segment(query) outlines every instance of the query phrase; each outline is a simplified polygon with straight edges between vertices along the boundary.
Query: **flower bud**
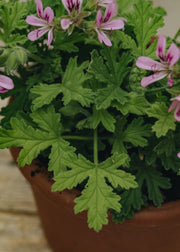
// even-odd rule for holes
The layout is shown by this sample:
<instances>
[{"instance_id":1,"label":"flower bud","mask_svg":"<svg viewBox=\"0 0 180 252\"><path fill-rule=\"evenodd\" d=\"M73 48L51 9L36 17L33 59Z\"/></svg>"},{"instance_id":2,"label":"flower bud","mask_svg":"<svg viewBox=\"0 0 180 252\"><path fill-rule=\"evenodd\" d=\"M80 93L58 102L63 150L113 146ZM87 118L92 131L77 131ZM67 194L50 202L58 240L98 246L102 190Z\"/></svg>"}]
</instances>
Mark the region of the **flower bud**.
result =
<instances>
[{"instance_id":1,"label":"flower bud","mask_svg":"<svg viewBox=\"0 0 180 252\"><path fill-rule=\"evenodd\" d=\"M4 67L5 64L9 55L9 49L2 49L0 53L0 67Z\"/></svg>"},{"instance_id":2,"label":"flower bud","mask_svg":"<svg viewBox=\"0 0 180 252\"><path fill-rule=\"evenodd\" d=\"M12 73L11 72L16 70L19 66L20 65L22 65L26 63L27 59L27 53L25 49L21 47L17 47L15 48L13 49L15 50L12 50L8 57L6 61L6 69L8 73Z\"/></svg>"},{"instance_id":3,"label":"flower bud","mask_svg":"<svg viewBox=\"0 0 180 252\"><path fill-rule=\"evenodd\" d=\"M6 69L7 73L11 73L13 71L17 69L18 65L18 64L15 52L11 52L6 62Z\"/></svg>"},{"instance_id":4,"label":"flower bud","mask_svg":"<svg viewBox=\"0 0 180 252\"><path fill-rule=\"evenodd\" d=\"M26 63L27 59L27 53L25 49L21 47L17 47L15 51L16 56L17 60L19 63L20 64L22 65Z\"/></svg>"}]
</instances>

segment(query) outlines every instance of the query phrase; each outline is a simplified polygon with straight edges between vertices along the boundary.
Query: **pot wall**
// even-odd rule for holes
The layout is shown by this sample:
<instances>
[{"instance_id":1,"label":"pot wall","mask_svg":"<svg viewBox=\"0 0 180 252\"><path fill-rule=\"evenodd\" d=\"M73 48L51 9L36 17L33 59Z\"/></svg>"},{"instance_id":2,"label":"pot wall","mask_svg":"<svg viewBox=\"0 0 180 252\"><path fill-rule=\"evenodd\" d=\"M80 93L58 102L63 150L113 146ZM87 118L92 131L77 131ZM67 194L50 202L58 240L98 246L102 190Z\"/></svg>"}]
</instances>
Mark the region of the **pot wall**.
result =
<instances>
[{"instance_id":1,"label":"pot wall","mask_svg":"<svg viewBox=\"0 0 180 252\"><path fill-rule=\"evenodd\" d=\"M121 224L116 224L109 220L109 224L102 229L99 233L89 229L87 225L87 217L85 212L75 215L73 209L74 204L73 199L78 195L78 191L72 190L70 191L66 190L61 193L52 193L51 188L52 182L48 182L48 174L37 173L34 177L31 177L31 172L37 170L38 167L34 161L32 165L21 169L20 170L30 183L34 194L39 212L39 214L46 237L54 252L110 252L108 251L117 252L180 252L180 201L173 202L166 204L159 208L150 207L139 212L135 216L132 220L128 220ZM14 160L16 160L19 152L19 148L12 148L11 150Z\"/></svg>"}]
</instances>

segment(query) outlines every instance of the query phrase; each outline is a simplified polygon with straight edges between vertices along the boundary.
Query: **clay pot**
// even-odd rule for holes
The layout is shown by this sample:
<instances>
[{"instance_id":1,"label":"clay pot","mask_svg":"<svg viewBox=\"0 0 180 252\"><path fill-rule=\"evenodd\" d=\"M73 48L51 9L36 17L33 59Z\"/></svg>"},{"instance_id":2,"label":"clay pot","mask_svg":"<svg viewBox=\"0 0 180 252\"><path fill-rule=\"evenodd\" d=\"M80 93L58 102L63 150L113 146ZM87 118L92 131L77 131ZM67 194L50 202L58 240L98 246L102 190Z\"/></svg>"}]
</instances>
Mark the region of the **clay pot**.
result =
<instances>
[{"instance_id":1,"label":"clay pot","mask_svg":"<svg viewBox=\"0 0 180 252\"><path fill-rule=\"evenodd\" d=\"M89 229L87 225L87 217L85 212L75 215L73 209L74 204L73 201L75 197L80 193L75 190L66 190L61 193L57 192L52 194L51 189L52 181L48 176L48 172L43 173L41 172L37 173L33 171L39 170L37 163L37 161L33 161L32 165L20 169L25 178L30 182L32 188L39 212L39 214L46 237L50 245L54 252L180 252L180 201L177 201L165 204L161 208L149 207L135 214L135 216L132 220L128 220L121 224L114 224L109 217L109 224L102 229L99 233ZM20 148L11 148L11 152L14 159L16 161Z\"/></svg>"}]
</instances>

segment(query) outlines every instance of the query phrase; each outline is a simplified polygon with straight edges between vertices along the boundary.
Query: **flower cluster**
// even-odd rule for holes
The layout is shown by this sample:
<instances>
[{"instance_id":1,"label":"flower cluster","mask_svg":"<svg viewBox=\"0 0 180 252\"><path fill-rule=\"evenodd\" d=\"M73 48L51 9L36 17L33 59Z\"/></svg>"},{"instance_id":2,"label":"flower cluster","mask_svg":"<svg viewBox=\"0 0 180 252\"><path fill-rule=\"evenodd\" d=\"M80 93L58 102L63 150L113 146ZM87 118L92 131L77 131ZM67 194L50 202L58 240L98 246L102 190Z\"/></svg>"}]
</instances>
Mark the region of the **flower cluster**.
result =
<instances>
[{"instance_id":1,"label":"flower cluster","mask_svg":"<svg viewBox=\"0 0 180 252\"><path fill-rule=\"evenodd\" d=\"M144 88L145 87L157 81L162 79L167 76L168 76L168 80L167 84L171 87L174 81L171 77L171 75L173 75L174 68L173 68L177 62L180 58L180 50L173 42L170 46L167 52L167 54L165 53L166 49L166 39L163 35L159 35L156 53L157 58L161 61L159 62L154 60L150 58L146 57L143 56L138 58L136 62L137 67L153 72L153 74L147 77L145 77L141 80L141 84ZM176 107L175 111L174 116L177 121L180 121L180 95L176 97L171 99L173 102L168 111L169 112L170 112ZM178 157L180 158L180 153L177 153Z\"/></svg>"},{"instance_id":2,"label":"flower cluster","mask_svg":"<svg viewBox=\"0 0 180 252\"><path fill-rule=\"evenodd\" d=\"M164 35L159 35L156 53L157 58L161 61L160 62L153 60L150 58L142 56L137 59L136 64L139 68L151 71L154 73L148 77L144 77L141 81L141 86L145 87L164 78L164 77L168 76L168 80L167 84L171 87L174 81L171 77L171 75L173 75L175 65L180 58L180 49L173 43L172 43L167 52L167 54L165 54L166 48L166 39ZM171 99L171 101L174 101L170 108L169 107L169 112L175 108L176 106L176 109L174 115L176 120L180 122L180 95L176 97Z\"/></svg>"},{"instance_id":3,"label":"flower cluster","mask_svg":"<svg viewBox=\"0 0 180 252\"><path fill-rule=\"evenodd\" d=\"M112 46L111 42L103 30L110 30L108 31L116 30L124 28L124 21L119 18L113 19L117 12L117 7L113 0L106 1L96 1L96 7L106 8L105 13L103 18L102 14L100 9L97 13L96 20L91 27L91 31L93 30L97 32L98 38L101 43L104 42L108 46ZM55 27L54 14L53 10L48 6L43 12L43 6L41 0L37 0L37 13L40 18L34 17L36 16L31 15L26 18L26 22L31 25L35 26L39 26L41 27L33 31L28 34L28 38L32 41L36 40L43 36L44 34L48 32L48 40L47 45L51 44L53 37L53 29L60 29ZM64 7L69 14L60 18L61 29L68 30L72 25L72 31L76 24L80 29L83 22L84 24L84 18L90 15L90 13L82 10L82 6L83 0L62 0Z\"/></svg>"}]
</instances>

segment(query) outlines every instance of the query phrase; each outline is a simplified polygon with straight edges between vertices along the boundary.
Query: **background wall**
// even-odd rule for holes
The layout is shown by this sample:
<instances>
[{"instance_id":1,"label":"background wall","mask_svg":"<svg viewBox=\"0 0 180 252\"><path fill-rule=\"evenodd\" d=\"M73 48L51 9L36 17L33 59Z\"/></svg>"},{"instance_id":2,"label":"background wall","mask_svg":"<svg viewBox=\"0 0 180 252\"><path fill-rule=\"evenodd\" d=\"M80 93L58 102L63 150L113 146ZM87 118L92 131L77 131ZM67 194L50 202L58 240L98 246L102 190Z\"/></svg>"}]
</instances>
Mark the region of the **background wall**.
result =
<instances>
[{"instance_id":1,"label":"background wall","mask_svg":"<svg viewBox=\"0 0 180 252\"><path fill-rule=\"evenodd\" d=\"M160 30L159 33L171 36L173 37L176 33L177 31L180 27L180 0L154 0L154 5L156 6L160 6L164 7L167 12L167 16L165 18L165 27Z\"/></svg>"}]
</instances>

